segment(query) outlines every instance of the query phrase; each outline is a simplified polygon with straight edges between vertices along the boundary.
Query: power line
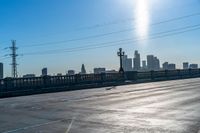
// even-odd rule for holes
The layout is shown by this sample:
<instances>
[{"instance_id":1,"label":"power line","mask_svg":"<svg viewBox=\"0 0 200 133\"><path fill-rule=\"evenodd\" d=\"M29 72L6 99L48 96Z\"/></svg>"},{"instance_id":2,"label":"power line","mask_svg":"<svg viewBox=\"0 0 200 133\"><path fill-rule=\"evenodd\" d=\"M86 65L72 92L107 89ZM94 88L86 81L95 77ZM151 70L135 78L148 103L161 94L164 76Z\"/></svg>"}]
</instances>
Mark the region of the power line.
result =
<instances>
[{"instance_id":1,"label":"power line","mask_svg":"<svg viewBox=\"0 0 200 133\"><path fill-rule=\"evenodd\" d=\"M193 31L198 30L200 29L200 23L199 25L189 26L188 26L184 28L175 29L170 31L161 32L150 35L150 37L149 38L137 39L127 39L116 41L104 43L101 44L105 44L101 46L95 45L88 45L88 47L84 46L85 47L79 47L71 49L64 49L54 50L42 51L30 53L25 53L22 55L42 55L51 54L55 54L63 52L73 52L87 50L101 48L115 46L123 44L127 44L140 41L147 40L151 40L155 39L162 38L175 35L182 34L184 33ZM123 41L127 41L128 42L123 42ZM92 47L89 47L90 46Z\"/></svg>"},{"instance_id":2,"label":"power line","mask_svg":"<svg viewBox=\"0 0 200 133\"><path fill-rule=\"evenodd\" d=\"M137 28L129 28L127 29L116 31L111 32L102 34L88 36L80 38L76 38L67 40L57 41L51 42L41 43L29 45L24 45L24 46L22 45L21 47L31 47L42 46L47 45L60 44L68 42L73 42L78 41L85 40L93 38L97 38L107 36L114 34L116 34L126 32L135 30ZM194 13L192 14L179 17L173 18L166 20L155 23L150 24L150 26L154 26L162 24L171 22L181 20L187 18L196 16L200 16L200 13Z\"/></svg>"},{"instance_id":3,"label":"power line","mask_svg":"<svg viewBox=\"0 0 200 133\"><path fill-rule=\"evenodd\" d=\"M9 57L3 57L5 58L0 58L0 60L5 60L11 58Z\"/></svg>"}]
</instances>

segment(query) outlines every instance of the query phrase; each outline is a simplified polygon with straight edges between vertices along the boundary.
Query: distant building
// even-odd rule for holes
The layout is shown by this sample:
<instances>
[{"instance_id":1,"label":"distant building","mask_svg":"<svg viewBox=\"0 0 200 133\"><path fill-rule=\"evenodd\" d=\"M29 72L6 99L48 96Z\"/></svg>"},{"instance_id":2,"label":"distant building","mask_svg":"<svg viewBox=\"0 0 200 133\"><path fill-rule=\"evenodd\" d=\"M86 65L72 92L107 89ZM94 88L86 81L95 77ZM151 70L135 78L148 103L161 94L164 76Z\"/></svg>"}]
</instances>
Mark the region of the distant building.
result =
<instances>
[{"instance_id":1,"label":"distant building","mask_svg":"<svg viewBox=\"0 0 200 133\"><path fill-rule=\"evenodd\" d=\"M106 68L94 68L94 74L97 74L106 73Z\"/></svg>"},{"instance_id":2,"label":"distant building","mask_svg":"<svg viewBox=\"0 0 200 133\"><path fill-rule=\"evenodd\" d=\"M62 73L57 73L57 76L62 76Z\"/></svg>"},{"instance_id":3,"label":"distant building","mask_svg":"<svg viewBox=\"0 0 200 133\"><path fill-rule=\"evenodd\" d=\"M188 62L184 62L183 65L183 69L189 69L189 63Z\"/></svg>"},{"instance_id":4,"label":"distant building","mask_svg":"<svg viewBox=\"0 0 200 133\"><path fill-rule=\"evenodd\" d=\"M192 69L198 69L198 64L190 64L189 68Z\"/></svg>"},{"instance_id":5,"label":"distant building","mask_svg":"<svg viewBox=\"0 0 200 133\"><path fill-rule=\"evenodd\" d=\"M106 70L106 73L118 73L118 71L114 70Z\"/></svg>"},{"instance_id":6,"label":"distant building","mask_svg":"<svg viewBox=\"0 0 200 133\"><path fill-rule=\"evenodd\" d=\"M163 63L163 68L162 66L163 70L168 70L168 64L169 66L168 62L164 62L166 63Z\"/></svg>"},{"instance_id":7,"label":"distant building","mask_svg":"<svg viewBox=\"0 0 200 133\"><path fill-rule=\"evenodd\" d=\"M81 74L86 74L86 70L84 64L82 64L81 70Z\"/></svg>"},{"instance_id":8,"label":"distant building","mask_svg":"<svg viewBox=\"0 0 200 133\"><path fill-rule=\"evenodd\" d=\"M134 66L134 70L136 71L140 70L141 66L140 59L140 55L137 50L136 50L134 54L133 62Z\"/></svg>"},{"instance_id":9,"label":"distant building","mask_svg":"<svg viewBox=\"0 0 200 133\"><path fill-rule=\"evenodd\" d=\"M154 70L160 70L160 62L158 58L156 57L154 57Z\"/></svg>"},{"instance_id":10,"label":"distant building","mask_svg":"<svg viewBox=\"0 0 200 133\"><path fill-rule=\"evenodd\" d=\"M68 75L75 75L75 70L68 70Z\"/></svg>"},{"instance_id":11,"label":"distant building","mask_svg":"<svg viewBox=\"0 0 200 133\"><path fill-rule=\"evenodd\" d=\"M42 71L42 76L47 76L48 75L47 68L43 68Z\"/></svg>"},{"instance_id":12,"label":"distant building","mask_svg":"<svg viewBox=\"0 0 200 133\"><path fill-rule=\"evenodd\" d=\"M3 79L4 77L3 64L4 63L0 63L0 79Z\"/></svg>"},{"instance_id":13,"label":"distant building","mask_svg":"<svg viewBox=\"0 0 200 133\"><path fill-rule=\"evenodd\" d=\"M148 70L154 70L154 56L152 55L147 55L147 66Z\"/></svg>"},{"instance_id":14,"label":"distant building","mask_svg":"<svg viewBox=\"0 0 200 133\"><path fill-rule=\"evenodd\" d=\"M174 64L168 64L168 70L175 70L176 69L176 65Z\"/></svg>"},{"instance_id":15,"label":"distant building","mask_svg":"<svg viewBox=\"0 0 200 133\"><path fill-rule=\"evenodd\" d=\"M147 69L147 65L145 60L143 60L142 63L142 68L143 70Z\"/></svg>"},{"instance_id":16,"label":"distant building","mask_svg":"<svg viewBox=\"0 0 200 133\"><path fill-rule=\"evenodd\" d=\"M156 57L153 56L155 55L147 55L147 66L148 70L159 70L160 68L160 60Z\"/></svg>"},{"instance_id":17,"label":"distant building","mask_svg":"<svg viewBox=\"0 0 200 133\"><path fill-rule=\"evenodd\" d=\"M32 78L36 77L35 74L27 74L22 76L24 77L22 78Z\"/></svg>"},{"instance_id":18,"label":"distant building","mask_svg":"<svg viewBox=\"0 0 200 133\"><path fill-rule=\"evenodd\" d=\"M122 58L122 64L124 71L132 71L132 59L127 57L127 55L124 55Z\"/></svg>"}]
</instances>

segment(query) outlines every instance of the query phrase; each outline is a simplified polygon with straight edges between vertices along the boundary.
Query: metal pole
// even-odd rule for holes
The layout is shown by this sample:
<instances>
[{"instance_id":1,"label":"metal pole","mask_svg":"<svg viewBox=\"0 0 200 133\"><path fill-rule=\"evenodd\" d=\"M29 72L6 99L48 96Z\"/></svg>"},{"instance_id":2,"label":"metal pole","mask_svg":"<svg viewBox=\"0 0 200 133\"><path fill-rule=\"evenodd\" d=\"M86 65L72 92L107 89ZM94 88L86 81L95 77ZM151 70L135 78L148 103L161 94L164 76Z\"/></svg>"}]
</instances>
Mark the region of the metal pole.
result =
<instances>
[{"instance_id":1,"label":"metal pole","mask_svg":"<svg viewBox=\"0 0 200 133\"><path fill-rule=\"evenodd\" d=\"M124 73L124 71L122 63L122 58L125 54L122 50L122 48L119 48L119 52L117 52L117 53L120 58L120 67L119 71L120 73Z\"/></svg>"}]
</instances>

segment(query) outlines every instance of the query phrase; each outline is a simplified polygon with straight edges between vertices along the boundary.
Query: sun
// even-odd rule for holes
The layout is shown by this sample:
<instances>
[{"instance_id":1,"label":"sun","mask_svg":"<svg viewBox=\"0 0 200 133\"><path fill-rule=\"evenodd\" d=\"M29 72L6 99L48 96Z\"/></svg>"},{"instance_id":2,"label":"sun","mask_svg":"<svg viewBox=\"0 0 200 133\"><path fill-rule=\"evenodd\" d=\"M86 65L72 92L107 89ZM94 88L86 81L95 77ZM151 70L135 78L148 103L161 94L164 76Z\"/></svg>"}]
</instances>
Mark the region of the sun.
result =
<instances>
[{"instance_id":1,"label":"sun","mask_svg":"<svg viewBox=\"0 0 200 133\"><path fill-rule=\"evenodd\" d=\"M149 27L149 10L148 12L149 5L148 0L136 0L135 5L135 21L134 23L138 37L142 38L144 37L148 37Z\"/></svg>"}]
</instances>

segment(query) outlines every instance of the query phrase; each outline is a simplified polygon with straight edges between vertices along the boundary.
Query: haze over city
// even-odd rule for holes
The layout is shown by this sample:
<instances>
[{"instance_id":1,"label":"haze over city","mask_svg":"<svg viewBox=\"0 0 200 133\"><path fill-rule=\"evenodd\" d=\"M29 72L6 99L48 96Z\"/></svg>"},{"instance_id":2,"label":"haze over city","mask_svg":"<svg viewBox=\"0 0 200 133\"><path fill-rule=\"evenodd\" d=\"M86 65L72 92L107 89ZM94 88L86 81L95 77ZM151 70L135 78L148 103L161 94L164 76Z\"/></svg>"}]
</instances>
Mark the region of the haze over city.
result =
<instances>
[{"instance_id":1,"label":"haze over city","mask_svg":"<svg viewBox=\"0 0 200 133\"><path fill-rule=\"evenodd\" d=\"M59 2L52 0L4 0L0 0L0 28L0 51L0 62L4 63L5 76L11 76L11 58L7 55L10 54L11 39L16 40L16 44L18 48L17 52L19 55L17 59L19 65L18 70L19 75L30 73L34 73L40 76L42 67L48 67L48 71L52 74L61 73L65 74L68 69L73 69L79 72L82 64L85 64L87 72L92 72L94 67L104 67L117 70L119 69L119 61L117 55L118 48L122 47L126 54L130 57L134 58L134 51L139 50L142 60L146 59L146 55L154 54L160 59L161 64L167 61L177 64L177 68L182 68L182 63L187 62L200 64L199 57L200 40L199 36L200 32L200 0L168 0L164 1L156 0L101 0L97 1L89 0L80 1L76 0L59 0Z\"/></svg>"}]
</instances>

